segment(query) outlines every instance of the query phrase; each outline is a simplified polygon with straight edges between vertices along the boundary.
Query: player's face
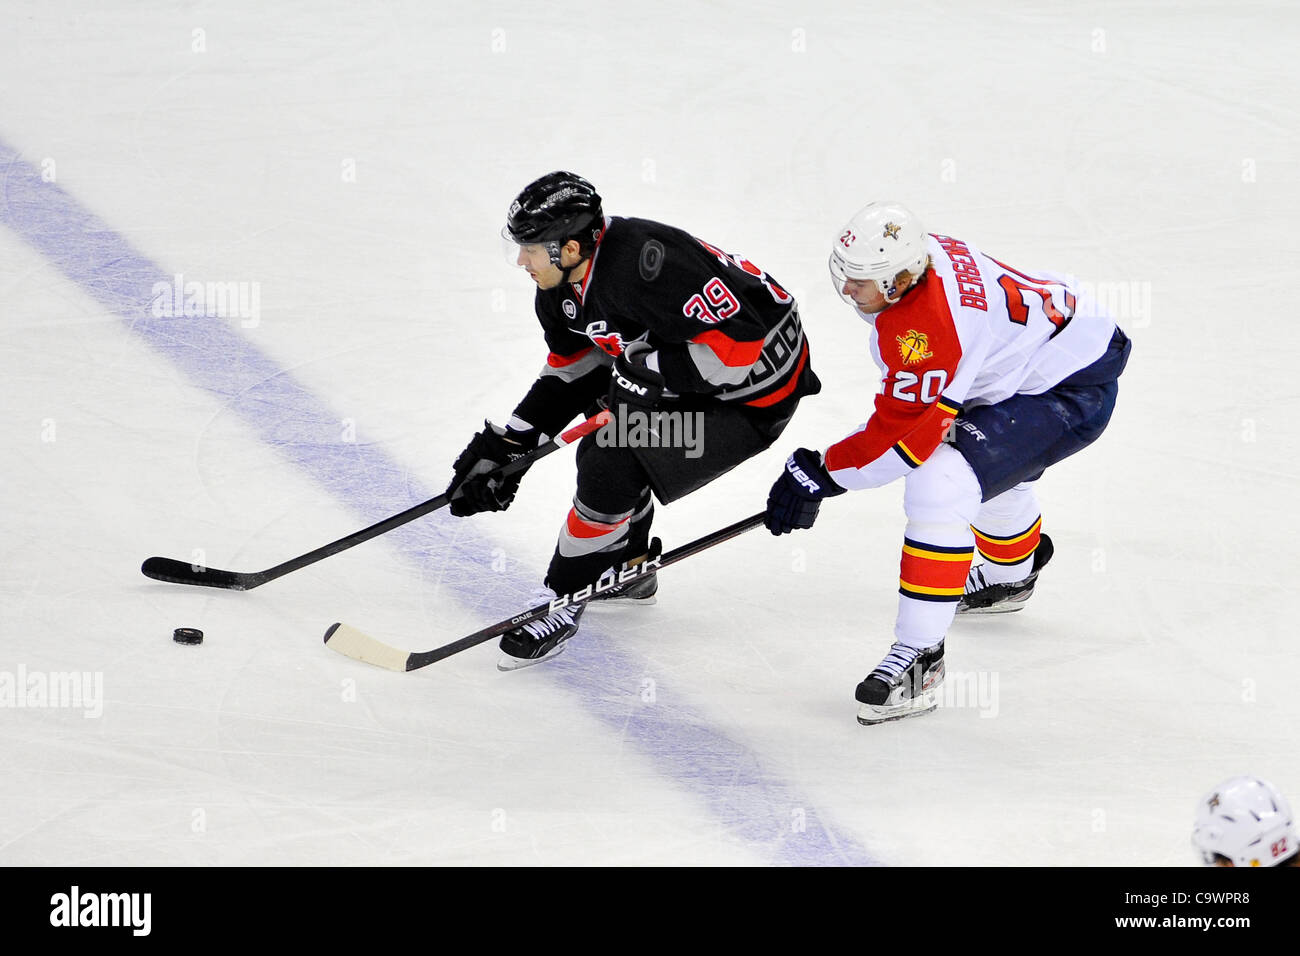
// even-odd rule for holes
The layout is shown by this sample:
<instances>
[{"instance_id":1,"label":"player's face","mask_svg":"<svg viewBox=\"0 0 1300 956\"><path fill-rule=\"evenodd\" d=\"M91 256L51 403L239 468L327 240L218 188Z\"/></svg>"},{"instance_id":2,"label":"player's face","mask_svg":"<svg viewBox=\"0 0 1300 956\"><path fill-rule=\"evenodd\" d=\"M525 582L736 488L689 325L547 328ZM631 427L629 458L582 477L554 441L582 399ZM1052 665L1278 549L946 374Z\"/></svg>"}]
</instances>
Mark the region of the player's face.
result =
<instances>
[{"instance_id":1,"label":"player's face","mask_svg":"<svg viewBox=\"0 0 1300 956\"><path fill-rule=\"evenodd\" d=\"M540 245L519 245L516 264L525 269L541 290L550 289L559 285L563 277L561 270L552 263L546 246Z\"/></svg>"},{"instance_id":2,"label":"player's face","mask_svg":"<svg viewBox=\"0 0 1300 956\"><path fill-rule=\"evenodd\" d=\"M846 279L842 288L842 293L853 301L865 313L877 313L882 311L890 305L881 292L877 283L872 280L864 280Z\"/></svg>"},{"instance_id":3,"label":"player's face","mask_svg":"<svg viewBox=\"0 0 1300 956\"><path fill-rule=\"evenodd\" d=\"M551 261L549 252L545 245L520 245L516 260L517 264L525 269L541 290L553 289L564 281L564 269L572 270L570 274L571 281L581 281L586 272L587 266L581 255L581 247L577 241L569 240L561 247L558 266Z\"/></svg>"}]
</instances>

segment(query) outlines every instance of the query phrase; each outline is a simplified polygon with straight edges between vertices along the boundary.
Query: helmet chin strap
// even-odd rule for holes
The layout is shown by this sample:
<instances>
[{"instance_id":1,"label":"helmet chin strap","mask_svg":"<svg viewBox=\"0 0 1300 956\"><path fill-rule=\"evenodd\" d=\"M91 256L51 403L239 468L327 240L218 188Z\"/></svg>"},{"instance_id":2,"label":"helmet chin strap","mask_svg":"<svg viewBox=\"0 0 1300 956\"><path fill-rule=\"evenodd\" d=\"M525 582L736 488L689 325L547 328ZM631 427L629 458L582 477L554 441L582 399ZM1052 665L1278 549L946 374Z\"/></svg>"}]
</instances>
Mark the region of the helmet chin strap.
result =
<instances>
[{"instance_id":1,"label":"helmet chin strap","mask_svg":"<svg viewBox=\"0 0 1300 956\"><path fill-rule=\"evenodd\" d=\"M562 247L556 244L553 249L550 259L553 265L561 271L562 279L562 283L569 283L572 272L582 264L587 261L587 258L580 258L572 265L564 268L561 264Z\"/></svg>"},{"instance_id":2,"label":"helmet chin strap","mask_svg":"<svg viewBox=\"0 0 1300 956\"><path fill-rule=\"evenodd\" d=\"M874 280L878 291L888 304L892 305L897 303L901 297L901 293L898 292L896 284L892 282L887 287L882 280Z\"/></svg>"},{"instance_id":3,"label":"helmet chin strap","mask_svg":"<svg viewBox=\"0 0 1300 956\"><path fill-rule=\"evenodd\" d=\"M888 285L882 280L873 280L881 295L889 305L896 305L903 295L918 283L919 278L908 272L909 280L908 284L900 290L898 286L898 275L904 274L900 272L890 280Z\"/></svg>"}]
</instances>

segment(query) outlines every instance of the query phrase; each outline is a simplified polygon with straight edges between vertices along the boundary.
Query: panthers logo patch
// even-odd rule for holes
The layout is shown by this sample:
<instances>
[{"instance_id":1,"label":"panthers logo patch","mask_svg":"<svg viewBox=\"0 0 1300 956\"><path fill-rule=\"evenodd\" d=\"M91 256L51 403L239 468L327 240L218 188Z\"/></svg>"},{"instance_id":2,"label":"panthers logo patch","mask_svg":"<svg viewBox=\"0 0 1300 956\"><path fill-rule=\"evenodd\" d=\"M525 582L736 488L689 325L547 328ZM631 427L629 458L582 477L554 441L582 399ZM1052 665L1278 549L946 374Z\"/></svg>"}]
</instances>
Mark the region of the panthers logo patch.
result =
<instances>
[{"instance_id":1,"label":"panthers logo patch","mask_svg":"<svg viewBox=\"0 0 1300 956\"><path fill-rule=\"evenodd\" d=\"M924 333L909 329L905 335L895 336L899 346L900 354L905 364L915 364L932 357L933 353L928 350L928 336Z\"/></svg>"}]
</instances>

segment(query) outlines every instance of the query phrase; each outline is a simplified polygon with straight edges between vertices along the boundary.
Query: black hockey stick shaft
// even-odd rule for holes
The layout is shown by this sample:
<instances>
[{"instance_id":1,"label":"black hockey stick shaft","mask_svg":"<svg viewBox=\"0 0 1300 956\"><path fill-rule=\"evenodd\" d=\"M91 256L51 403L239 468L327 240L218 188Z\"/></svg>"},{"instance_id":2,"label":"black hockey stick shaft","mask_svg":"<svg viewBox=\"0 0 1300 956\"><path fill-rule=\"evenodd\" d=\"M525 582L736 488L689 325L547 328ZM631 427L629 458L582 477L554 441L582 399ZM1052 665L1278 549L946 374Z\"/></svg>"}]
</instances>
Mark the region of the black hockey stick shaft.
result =
<instances>
[{"instance_id":1,"label":"black hockey stick shaft","mask_svg":"<svg viewBox=\"0 0 1300 956\"><path fill-rule=\"evenodd\" d=\"M429 665L500 636L508 631L535 621L551 613L552 604L548 602L507 618L444 646L423 652L410 652L406 657L404 667L395 666L391 669L415 670ZM765 512L760 512L688 543L662 555L659 559L635 566L619 574L618 583L634 581L738 536L763 524ZM352 629L348 629L349 639L332 646L341 653L387 667L399 651ZM570 597L565 603L582 604L599 596L599 589L586 588ZM331 639L342 625L336 623L325 632L325 644L330 645Z\"/></svg>"},{"instance_id":2,"label":"black hockey stick shaft","mask_svg":"<svg viewBox=\"0 0 1300 956\"><path fill-rule=\"evenodd\" d=\"M150 557L143 562L141 570L146 577L167 582L246 591L353 547L447 506L455 498L460 497L461 490L452 495L441 494L368 527L265 570L256 572L235 572L196 565L192 563L163 557ZM601 412L490 473L503 478L518 473L538 460L602 427L611 418L608 411Z\"/></svg>"}]
</instances>

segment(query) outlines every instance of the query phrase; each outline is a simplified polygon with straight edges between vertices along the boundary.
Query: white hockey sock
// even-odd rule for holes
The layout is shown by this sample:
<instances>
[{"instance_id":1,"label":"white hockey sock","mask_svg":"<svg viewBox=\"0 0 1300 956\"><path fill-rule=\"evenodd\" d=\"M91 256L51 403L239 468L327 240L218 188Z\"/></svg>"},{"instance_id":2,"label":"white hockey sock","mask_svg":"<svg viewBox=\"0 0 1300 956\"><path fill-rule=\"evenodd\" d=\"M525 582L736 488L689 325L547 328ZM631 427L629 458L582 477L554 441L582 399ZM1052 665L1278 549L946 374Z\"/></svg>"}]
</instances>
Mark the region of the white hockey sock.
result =
<instances>
[{"instance_id":1,"label":"white hockey sock","mask_svg":"<svg viewBox=\"0 0 1300 956\"><path fill-rule=\"evenodd\" d=\"M1003 583L1007 584L1019 582L1028 576L1032 569L1032 555L1022 561L1008 565L995 563L986 559L981 563L971 569L966 588L967 592L978 590L987 585Z\"/></svg>"}]
</instances>

